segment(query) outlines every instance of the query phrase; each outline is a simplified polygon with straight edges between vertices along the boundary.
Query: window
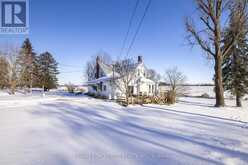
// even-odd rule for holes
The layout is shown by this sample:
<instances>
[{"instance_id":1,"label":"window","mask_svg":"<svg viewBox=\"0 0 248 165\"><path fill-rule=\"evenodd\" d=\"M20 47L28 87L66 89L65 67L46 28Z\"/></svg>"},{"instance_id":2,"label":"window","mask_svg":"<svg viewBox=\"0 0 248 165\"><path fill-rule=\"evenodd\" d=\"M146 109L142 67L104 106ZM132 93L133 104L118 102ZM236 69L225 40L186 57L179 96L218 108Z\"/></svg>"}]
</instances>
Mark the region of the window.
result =
<instances>
[{"instance_id":1,"label":"window","mask_svg":"<svg viewBox=\"0 0 248 165\"><path fill-rule=\"evenodd\" d=\"M103 88L104 90L105 92L107 90L107 86L105 84Z\"/></svg>"},{"instance_id":2,"label":"window","mask_svg":"<svg viewBox=\"0 0 248 165\"><path fill-rule=\"evenodd\" d=\"M97 86L92 86L93 90L96 91L97 91Z\"/></svg>"},{"instance_id":3,"label":"window","mask_svg":"<svg viewBox=\"0 0 248 165\"><path fill-rule=\"evenodd\" d=\"M102 91L103 87L103 82L100 82L99 86L99 90Z\"/></svg>"},{"instance_id":4,"label":"window","mask_svg":"<svg viewBox=\"0 0 248 165\"><path fill-rule=\"evenodd\" d=\"M100 72L100 77L104 77L105 76L103 71Z\"/></svg>"}]
</instances>

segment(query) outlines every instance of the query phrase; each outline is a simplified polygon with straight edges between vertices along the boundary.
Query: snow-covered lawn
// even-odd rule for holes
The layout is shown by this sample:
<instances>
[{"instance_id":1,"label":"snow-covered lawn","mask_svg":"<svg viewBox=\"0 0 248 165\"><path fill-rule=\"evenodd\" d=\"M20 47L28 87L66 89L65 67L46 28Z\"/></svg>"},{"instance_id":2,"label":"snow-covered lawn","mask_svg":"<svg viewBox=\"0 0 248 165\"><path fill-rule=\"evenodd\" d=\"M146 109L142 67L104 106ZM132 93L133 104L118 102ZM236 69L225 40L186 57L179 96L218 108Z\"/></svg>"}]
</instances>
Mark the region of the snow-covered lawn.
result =
<instances>
[{"instance_id":1,"label":"snow-covered lawn","mask_svg":"<svg viewBox=\"0 0 248 165\"><path fill-rule=\"evenodd\" d=\"M213 107L214 100L190 98L181 98L178 104L171 106L164 106L154 105L122 107L114 103L85 97L56 96L50 95L43 98L39 96L12 96L2 95L0 98L0 165L85 165L89 164L96 165L106 165L110 164L117 165L148 164L146 165L167 164L233 164L237 165L248 164L248 103L246 102L243 109L232 107L233 103L229 101L229 107L219 109Z\"/></svg>"}]
</instances>

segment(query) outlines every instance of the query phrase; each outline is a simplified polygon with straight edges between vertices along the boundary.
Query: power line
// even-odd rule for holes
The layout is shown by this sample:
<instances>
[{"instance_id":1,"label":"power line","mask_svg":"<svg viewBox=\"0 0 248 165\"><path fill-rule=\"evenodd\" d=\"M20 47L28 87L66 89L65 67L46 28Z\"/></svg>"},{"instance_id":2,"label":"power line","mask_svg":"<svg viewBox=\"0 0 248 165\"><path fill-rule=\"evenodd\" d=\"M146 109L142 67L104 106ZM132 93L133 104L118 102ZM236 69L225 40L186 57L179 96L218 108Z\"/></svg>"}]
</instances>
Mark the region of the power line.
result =
<instances>
[{"instance_id":1,"label":"power line","mask_svg":"<svg viewBox=\"0 0 248 165\"><path fill-rule=\"evenodd\" d=\"M77 68L82 68L82 66L77 66L73 65L63 64L59 63L58 65L62 67L66 67Z\"/></svg>"},{"instance_id":2,"label":"power line","mask_svg":"<svg viewBox=\"0 0 248 165\"><path fill-rule=\"evenodd\" d=\"M148 0L150 1L148 2L143 15L140 21L137 29L130 45L127 52L127 56L128 56L134 44L138 34L140 30L143 23L145 17L151 4L152 0Z\"/></svg>"},{"instance_id":3,"label":"power line","mask_svg":"<svg viewBox=\"0 0 248 165\"><path fill-rule=\"evenodd\" d=\"M59 68L61 69L62 66L63 70L66 68L77 69L77 70L67 71L63 71L59 73L61 74L72 73L77 73L81 72L82 74L83 70L78 70L79 69L83 67L81 66L77 66L73 65L63 64L59 63Z\"/></svg>"},{"instance_id":4,"label":"power line","mask_svg":"<svg viewBox=\"0 0 248 165\"><path fill-rule=\"evenodd\" d=\"M70 71L60 72L60 74L71 73L77 73L81 72L82 73L84 71L80 70L73 70L75 71Z\"/></svg>"},{"instance_id":5,"label":"power line","mask_svg":"<svg viewBox=\"0 0 248 165\"><path fill-rule=\"evenodd\" d=\"M139 4L140 0L136 0L136 3L133 11L129 21L128 29L123 42L120 54L121 57L126 44L130 31L134 18L135 15Z\"/></svg>"}]
</instances>

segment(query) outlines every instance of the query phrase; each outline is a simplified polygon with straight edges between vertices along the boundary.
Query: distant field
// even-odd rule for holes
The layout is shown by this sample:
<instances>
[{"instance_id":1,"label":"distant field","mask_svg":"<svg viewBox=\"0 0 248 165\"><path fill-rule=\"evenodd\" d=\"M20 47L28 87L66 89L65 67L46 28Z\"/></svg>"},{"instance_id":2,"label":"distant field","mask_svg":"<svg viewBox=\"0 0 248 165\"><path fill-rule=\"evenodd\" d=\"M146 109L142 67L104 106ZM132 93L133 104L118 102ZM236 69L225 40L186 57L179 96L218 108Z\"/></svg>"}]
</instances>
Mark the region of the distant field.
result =
<instances>
[{"instance_id":1,"label":"distant field","mask_svg":"<svg viewBox=\"0 0 248 165\"><path fill-rule=\"evenodd\" d=\"M207 94L211 97L215 97L214 88L214 86L187 86L185 87L186 89L185 93L190 96L200 96L206 93Z\"/></svg>"}]
</instances>

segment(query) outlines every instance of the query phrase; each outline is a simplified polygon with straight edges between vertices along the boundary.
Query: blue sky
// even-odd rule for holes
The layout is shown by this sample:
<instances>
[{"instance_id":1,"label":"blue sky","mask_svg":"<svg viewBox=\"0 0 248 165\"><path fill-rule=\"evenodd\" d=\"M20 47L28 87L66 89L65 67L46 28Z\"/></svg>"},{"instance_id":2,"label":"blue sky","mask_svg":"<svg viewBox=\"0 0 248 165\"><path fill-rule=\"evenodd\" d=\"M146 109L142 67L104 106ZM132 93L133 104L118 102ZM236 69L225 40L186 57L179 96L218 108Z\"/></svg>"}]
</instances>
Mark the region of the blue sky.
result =
<instances>
[{"instance_id":1,"label":"blue sky","mask_svg":"<svg viewBox=\"0 0 248 165\"><path fill-rule=\"evenodd\" d=\"M83 71L85 63L92 56L100 51L104 51L110 54L114 58L120 54L121 49L128 25L136 0L36 0L30 0L30 31L29 35L0 35L0 43L10 42L9 43L21 44L25 37L29 37L36 52L41 53L45 51L51 52L59 63L66 65L71 65L75 67L60 66L60 70L59 81L61 84L71 82L77 84L82 84L83 80ZM142 55L148 68L152 68L163 75L166 69L173 66L176 66L185 73L188 78L188 82L195 83L199 83L212 82L213 71L211 62L207 61L202 51L197 48L191 49L186 43L185 38L184 20L185 16L191 15L195 12L193 0L153 0L142 26L130 55L134 57ZM133 36L148 0L142 0L138 8L127 44L128 47L130 40Z\"/></svg>"}]
</instances>

